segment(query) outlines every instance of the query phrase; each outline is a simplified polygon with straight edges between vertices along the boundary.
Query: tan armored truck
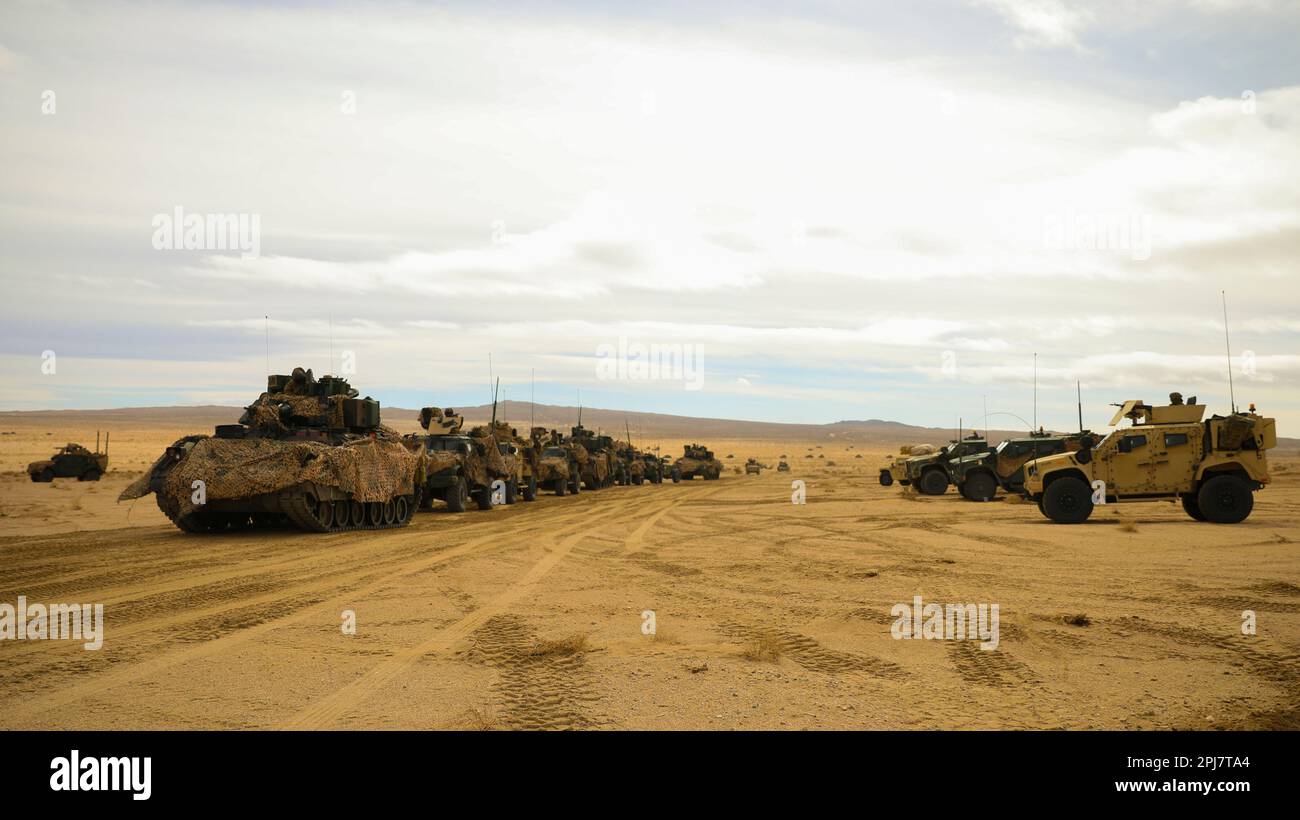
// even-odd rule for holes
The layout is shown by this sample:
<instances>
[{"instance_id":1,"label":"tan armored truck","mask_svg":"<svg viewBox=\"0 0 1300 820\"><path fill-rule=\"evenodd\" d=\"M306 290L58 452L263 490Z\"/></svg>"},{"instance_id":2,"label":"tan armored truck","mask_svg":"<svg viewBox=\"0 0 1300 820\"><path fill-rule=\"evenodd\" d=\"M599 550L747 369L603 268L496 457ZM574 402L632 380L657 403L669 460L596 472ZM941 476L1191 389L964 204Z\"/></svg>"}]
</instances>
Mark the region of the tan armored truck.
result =
<instances>
[{"instance_id":1,"label":"tan armored truck","mask_svg":"<svg viewBox=\"0 0 1300 820\"><path fill-rule=\"evenodd\" d=\"M754 458L748 458L745 465L744 470L746 475L751 474L760 474L763 467L763 465Z\"/></svg>"},{"instance_id":2,"label":"tan armored truck","mask_svg":"<svg viewBox=\"0 0 1300 820\"><path fill-rule=\"evenodd\" d=\"M674 484L684 480L691 480L697 475L701 476L706 480L717 480L722 473L723 465L708 448L697 444L684 445L684 455L675 462L672 469L671 476Z\"/></svg>"},{"instance_id":3,"label":"tan armored truck","mask_svg":"<svg viewBox=\"0 0 1300 820\"><path fill-rule=\"evenodd\" d=\"M1096 504L1171 499L1178 499L1191 519L1216 523L1239 523L1248 517L1253 507L1253 492L1263 488L1270 480L1265 452L1277 444L1275 420L1258 415L1252 404L1249 410L1203 420L1205 407L1174 392L1168 405L1152 406L1138 399L1124 402L1109 423L1112 427L1127 418L1132 424L1115 430L1099 442L1086 437L1080 450L1037 459L1025 467L1024 497L1036 502L1044 515L1056 523L1080 523L1088 519Z\"/></svg>"},{"instance_id":4,"label":"tan armored truck","mask_svg":"<svg viewBox=\"0 0 1300 820\"><path fill-rule=\"evenodd\" d=\"M551 490L559 497L569 493L578 494L581 490L581 471L579 457L586 460L587 456L585 449L580 446L565 442L562 434L555 430L549 431L539 427L534 427L531 432L533 441L538 453L537 471L536 475L538 487Z\"/></svg>"},{"instance_id":5,"label":"tan armored truck","mask_svg":"<svg viewBox=\"0 0 1300 820\"><path fill-rule=\"evenodd\" d=\"M450 511L459 513L466 510L471 500L482 510L490 510L493 506L491 485L495 474L500 474L506 469L493 439L463 434L463 417L450 408L425 407L420 412L420 424L428 433L403 436L403 443L414 452L424 451L426 462L421 509L430 509L434 499L443 500ZM499 466L494 471L489 465L490 460Z\"/></svg>"}]
</instances>

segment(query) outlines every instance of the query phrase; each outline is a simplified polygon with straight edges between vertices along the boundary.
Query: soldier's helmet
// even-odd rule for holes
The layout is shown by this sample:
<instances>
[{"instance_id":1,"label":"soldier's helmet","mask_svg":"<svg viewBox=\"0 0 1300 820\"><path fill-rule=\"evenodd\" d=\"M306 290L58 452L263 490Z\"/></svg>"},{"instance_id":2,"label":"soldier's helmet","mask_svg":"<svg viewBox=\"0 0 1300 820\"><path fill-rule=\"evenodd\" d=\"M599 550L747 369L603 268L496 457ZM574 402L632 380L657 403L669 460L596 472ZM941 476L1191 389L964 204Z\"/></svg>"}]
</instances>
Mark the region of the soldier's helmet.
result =
<instances>
[{"instance_id":1,"label":"soldier's helmet","mask_svg":"<svg viewBox=\"0 0 1300 820\"><path fill-rule=\"evenodd\" d=\"M1183 395L1179 392L1171 392L1169 395L1170 405L1175 406L1183 405Z\"/></svg>"}]
</instances>

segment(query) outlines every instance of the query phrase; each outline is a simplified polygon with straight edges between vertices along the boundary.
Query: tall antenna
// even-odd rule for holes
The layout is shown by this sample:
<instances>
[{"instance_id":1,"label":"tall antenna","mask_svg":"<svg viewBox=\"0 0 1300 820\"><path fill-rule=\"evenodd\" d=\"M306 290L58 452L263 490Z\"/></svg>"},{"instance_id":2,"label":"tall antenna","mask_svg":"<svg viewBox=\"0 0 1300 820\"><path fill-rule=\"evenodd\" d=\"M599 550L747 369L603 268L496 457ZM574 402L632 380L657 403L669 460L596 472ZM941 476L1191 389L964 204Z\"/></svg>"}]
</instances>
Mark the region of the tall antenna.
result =
<instances>
[{"instance_id":1,"label":"tall antenna","mask_svg":"<svg viewBox=\"0 0 1300 820\"><path fill-rule=\"evenodd\" d=\"M498 377L492 396L492 412L491 425L494 430L495 428L496 419L497 413L497 395L499 392L499 379Z\"/></svg>"},{"instance_id":2,"label":"tall antenna","mask_svg":"<svg viewBox=\"0 0 1300 820\"><path fill-rule=\"evenodd\" d=\"M1036 411L1037 411L1037 394L1036 365L1037 355L1035 351L1033 355L1033 423L1031 433L1038 430Z\"/></svg>"},{"instance_id":3,"label":"tall antenna","mask_svg":"<svg viewBox=\"0 0 1300 820\"><path fill-rule=\"evenodd\" d=\"M1221 296L1223 307L1225 342L1225 348L1227 356L1228 374L1229 380L1231 409L1233 413L1237 412L1235 401L1235 391L1233 383L1233 379L1231 363L1231 352L1229 339L1228 322L1226 307L1226 292L1221 290Z\"/></svg>"},{"instance_id":4,"label":"tall antenna","mask_svg":"<svg viewBox=\"0 0 1300 820\"><path fill-rule=\"evenodd\" d=\"M1084 430L1082 418L1081 389L1081 385L1079 381L1076 381L1078 416L1079 428L1080 434Z\"/></svg>"},{"instance_id":5,"label":"tall antenna","mask_svg":"<svg viewBox=\"0 0 1300 820\"><path fill-rule=\"evenodd\" d=\"M266 371L268 378L271 374L271 369L269 363L269 315L264 315L266 347Z\"/></svg>"}]
</instances>

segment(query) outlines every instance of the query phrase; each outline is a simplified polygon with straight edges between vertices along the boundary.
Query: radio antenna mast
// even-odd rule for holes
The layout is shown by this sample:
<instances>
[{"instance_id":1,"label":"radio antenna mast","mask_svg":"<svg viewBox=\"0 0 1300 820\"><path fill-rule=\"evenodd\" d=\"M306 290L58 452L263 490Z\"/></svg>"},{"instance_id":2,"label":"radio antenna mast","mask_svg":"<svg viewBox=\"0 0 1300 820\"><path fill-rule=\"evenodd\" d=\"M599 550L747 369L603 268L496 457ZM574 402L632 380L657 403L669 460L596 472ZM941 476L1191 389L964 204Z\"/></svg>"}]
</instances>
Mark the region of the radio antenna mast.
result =
<instances>
[{"instance_id":1,"label":"radio antenna mast","mask_svg":"<svg viewBox=\"0 0 1300 820\"><path fill-rule=\"evenodd\" d=\"M1227 356L1228 376L1229 380L1231 409L1233 413L1237 412L1235 401L1235 392L1233 382L1233 378L1231 360L1231 354L1226 307L1226 292L1221 290L1221 296L1223 308L1225 340L1225 348Z\"/></svg>"},{"instance_id":2,"label":"radio antenna mast","mask_svg":"<svg viewBox=\"0 0 1300 820\"><path fill-rule=\"evenodd\" d=\"M1082 433L1084 429L1083 425L1082 416L1081 393L1081 383L1076 380L1077 402L1078 409L1079 431Z\"/></svg>"},{"instance_id":3,"label":"radio antenna mast","mask_svg":"<svg viewBox=\"0 0 1300 820\"><path fill-rule=\"evenodd\" d=\"M1037 394L1036 365L1037 355L1035 351L1033 355L1033 424L1031 432L1037 432L1038 427L1037 422Z\"/></svg>"}]
</instances>

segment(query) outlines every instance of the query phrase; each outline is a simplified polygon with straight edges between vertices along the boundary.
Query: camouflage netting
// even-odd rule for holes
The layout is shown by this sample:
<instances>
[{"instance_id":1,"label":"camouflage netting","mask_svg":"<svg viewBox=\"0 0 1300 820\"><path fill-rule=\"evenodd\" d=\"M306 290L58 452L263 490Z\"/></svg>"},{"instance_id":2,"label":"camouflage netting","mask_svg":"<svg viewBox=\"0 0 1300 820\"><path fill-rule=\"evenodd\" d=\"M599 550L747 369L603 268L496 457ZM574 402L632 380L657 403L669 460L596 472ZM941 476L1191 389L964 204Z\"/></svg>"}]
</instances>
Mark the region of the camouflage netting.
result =
<instances>
[{"instance_id":1,"label":"camouflage netting","mask_svg":"<svg viewBox=\"0 0 1300 820\"><path fill-rule=\"evenodd\" d=\"M225 500L277 492L305 481L338 488L362 502L383 501L395 495L413 493L413 481L424 475L428 459L424 454L411 452L398 441L381 438L364 438L338 446L308 441L301 442L254 438L246 439L203 438L195 443L192 450L166 477L162 492L178 502L180 515L194 510L191 498L193 481L200 480L206 484L207 500ZM148 493L151 470L122 492L119 501L140 498Z\"/></svg>"},{"instance_id":2,"label":"camouflage netting","mask_svg":"<svg viewBox=\"0 0 1300 820\"><path fill-rule=\"evenodd\" d=\"M901 454L914 456L929 455L937 452L938 448L930 444L914 444L916 445L905 446L900 450Z\"/></svg>"},{"instance_id":3,"label":"camouflage netting","mask_svg":"<svg viewBox=\"0 0 1300 820\"><path fill-rule=\"evenodd\" d=\"M483 444L485 453L484 460L490 473L494 475L504 475L510 473L510 468L499 450L497 438L493 436L479 433L479 427L471 436Z\"/></svg>"},{"instance_id":4,"label":"camouflage netting","mask_svg":"<svg viewBox=\"0 0 1300 820\"><path fill-rule=\"evenodd\" d=\"M281 407L287 405L289 409L289 415L309 419L320 419L324 422L323 426L344 427L343 404L345 396L337 395L326 398L321 398L280 393L273 394L263 393L256 402L246 408L248 426L258 428L273 433L286 432L289 428L282 422Z\"/></svg>"},{"instance_id":5,"label":"camouflage netting","mask_svg":"<svg viewBox=\"0 0 1300 820\"><path fill-rule=\"evenodd\" d=\"M453 469L460 464L460 457L456 453L444 451L424 452L423 474L428 475L433 475L448 469Z\"/></svg>"}]
</instances>

